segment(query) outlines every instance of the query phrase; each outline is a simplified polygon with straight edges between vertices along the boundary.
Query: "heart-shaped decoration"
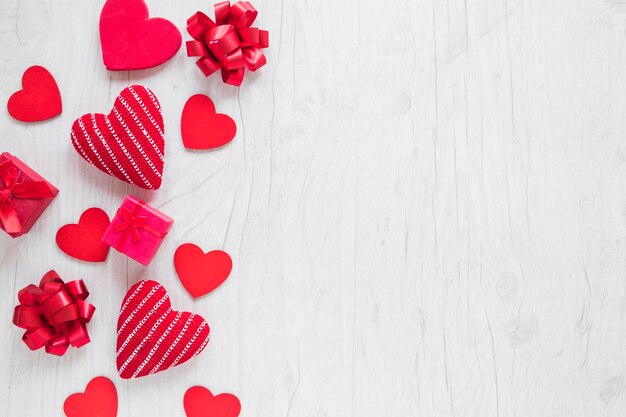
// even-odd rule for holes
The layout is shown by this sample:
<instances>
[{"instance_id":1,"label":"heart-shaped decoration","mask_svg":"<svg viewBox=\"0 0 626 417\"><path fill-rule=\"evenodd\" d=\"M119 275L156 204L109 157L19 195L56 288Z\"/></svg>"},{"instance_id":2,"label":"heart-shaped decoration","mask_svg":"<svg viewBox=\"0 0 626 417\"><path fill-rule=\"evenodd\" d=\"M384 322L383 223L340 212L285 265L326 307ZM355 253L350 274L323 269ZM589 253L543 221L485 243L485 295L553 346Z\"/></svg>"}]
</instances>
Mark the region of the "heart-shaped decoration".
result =
<instances>
[{"instance_id":1,"label":"heart-shaped decoration","mask_svg":"<svg viewBox=\"0 0 626 417\"><path fill-rule=\"evenodd\" d=\"M125 182L147 189L156 190L161 186L164 163L164 125L160 103L152 91L142 85L134 85L124 89L116 99L110 114L86 114L76 120L72 126L71 137L74 147L80 156L100 170Z\"/></svg>"},{"instance_id":2,"label":"heart-shaped decoration","mask_svg":"<svg viewBox=\"0 0 626 417\"><path fill-rule=\"evenodd\" d=\"M163 286L157 282L144 279L132 287L123 300L117 327L117 355L116 362L119 375L124 379L135 378L153 374L184 363L199 354L209 341L210 329L206 321L199 315L187 312L179 312L172 310L169 296Z\"/></svg>"},{"instance_id":3,"label":"heart-shaped decoration","mask_svg":"<svg viewBox=\"0 0 626 417\"><path fill-rule=\"evenodd\" d=\"M10 115L15 119L24 122L35 122L48 120L62 113L62 103L60 91L54 78L48 70L40 66L32 66L25 71L22 77L22 85L23 89L14 93L10 98L7 104L7 108Z\"/></svg>"},{"instance_id":4,"label":"heart-shaped decoration","mask_svg":"<svg viewBox=\"0 0 626 417\"><path fill-rule=\"evenodd\" d=\"M71 257L88 262L105 262L109 251L109 246L101 241L110 223L109 217L106 212L99 208L90 208L81 214L78 224L69 224L65 225L58 230L56 236L56 242L59 248L65 253Z\"/></svg>"},{"instance_id":5,"label":"heart-shaped decoration","mask_svg":"<svg viewBox=\"0 0 626 417\"><path fill-rule=\"evenodd\" d=\"M182 42L182 36L174 24L163 18L148 18L149 12L146 3L142 0L107 0L100 15L100 37L104 64L108 70L116 71L145 69L157 66L172 58L179 49Z\"/></svg>"},{"instance_id":6,"label":"heart-shaped decoration","mask_svg":"<svg viewBox=\"0 0 626 417\"><path fill-rule=\"evenodd\" d=\"M219 250L211 251L205 254L202 249L194 244L189 243L179 246L175 253L174 258L175 268L181 282L187 291L195 298L208 294L222 284L228 277L232 269L232 259L226 252Z\"/></svg>"},{"instance_id":7,"label":"heart-shaped decoration","mask_svg":"<svg viewBox=\"0 0 626 417\"><path fill-rule=\"evenodd\" d=\"M220 394L215 396L207 388L200 386L195 386L188 389L184 397L184 408L187 417L235 417L239 416L241 409L241 405L239 399L233 395L228 393Z\"/></svg>"},{"instance_id":8,"label":"heart-shaped decoration","mask_svg":"<svg viewBox=\"0 0 626 417\"><path fill-rule=\"evenodd\" d=\"M235 137L237 128L233 119L227 115L216 113L215 105L208 96L202 94L198 94L189 98L184 107L181 119L181 131L184 146L189 149L200 150L220 147L228 143Z\"/></svg>"},{"instance_id":9,"label":"heart-shaped decoration","mask_svg":"<svg viewBox=\"0 0 626 417\"><path fill-rule=\"evenodd\" d=\"M115 386L112 381L105 377L96 377L89 382L84 393L78 393L70 395L64 402L64 411L67 417L117 417L118 400Z\"/></svg>"}]
</instances>

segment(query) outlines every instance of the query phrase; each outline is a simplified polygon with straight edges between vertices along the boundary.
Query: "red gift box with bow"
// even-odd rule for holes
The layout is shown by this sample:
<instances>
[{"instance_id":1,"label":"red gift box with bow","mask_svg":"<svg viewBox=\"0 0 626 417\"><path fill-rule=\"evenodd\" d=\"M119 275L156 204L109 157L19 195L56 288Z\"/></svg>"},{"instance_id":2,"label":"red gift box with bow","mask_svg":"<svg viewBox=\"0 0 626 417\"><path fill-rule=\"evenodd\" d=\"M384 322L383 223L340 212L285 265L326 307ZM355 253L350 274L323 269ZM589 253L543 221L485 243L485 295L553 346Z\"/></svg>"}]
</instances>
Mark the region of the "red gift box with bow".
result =
<instances>
[{"instance_id":1,"label":"red gift box with bow","mask_svg":"<svg viewBox=\"0 0 626 417\"><path fill-rule=\"evenodd\" d=\"M148 265L158 250L163 240L173 224L173 219L142 201L133 196L128 195L121 205L104 235L102 241L122 253L144 265Z\"/></svg>"},{"instance_id":2,"label":"red gift box with bow","mask_svg":"<svg viewBox=\"0 0 626 417\"><path fill-rule=\"evenodd\" d=\"M59 192L55 187L15 156L5 152L0 155L0 228L13 237L18 237L28 232Z\"/></svg>"}]
</instances>

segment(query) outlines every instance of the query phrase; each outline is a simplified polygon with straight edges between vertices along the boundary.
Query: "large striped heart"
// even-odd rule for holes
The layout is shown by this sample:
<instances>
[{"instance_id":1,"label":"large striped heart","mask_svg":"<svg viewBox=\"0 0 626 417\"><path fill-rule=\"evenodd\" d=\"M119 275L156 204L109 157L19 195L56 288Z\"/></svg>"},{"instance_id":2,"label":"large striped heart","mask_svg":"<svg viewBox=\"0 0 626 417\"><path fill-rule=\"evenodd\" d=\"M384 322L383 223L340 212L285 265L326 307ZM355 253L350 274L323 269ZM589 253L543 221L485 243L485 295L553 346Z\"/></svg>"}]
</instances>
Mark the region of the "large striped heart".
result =
<instances>
[{"instance_id":1,"label":"large striped heart","mask_svg":"<svg viewBox=\"0 0 626 417\"><path fill-rule=\"evenodd\" d=\"M124 89L116 99L110 114L86 114L74 121L71 132L71 138L75 149L85 160L103 172L126 182L142 188L156 190L161 186L164 163L164 125L161 107L154 93L145 87L138 84Z\"/></svg>"},{"instance_id":2,"label":"large striped heart","mask_svg":"<svg viewBox=\"0 0 626 417\"><path fill-rule=\"evenodd\" d=\"M125 379L140 377L156 373L181 364L191 359L200 353L209 341L210 330L206 321L200 316L193 313L175 311L171 309L170 299L164 287L156 281L144 280L131 287L123 300L117 327L117 353L116 362L119 375Z\"/></svg>"}]
</instances>

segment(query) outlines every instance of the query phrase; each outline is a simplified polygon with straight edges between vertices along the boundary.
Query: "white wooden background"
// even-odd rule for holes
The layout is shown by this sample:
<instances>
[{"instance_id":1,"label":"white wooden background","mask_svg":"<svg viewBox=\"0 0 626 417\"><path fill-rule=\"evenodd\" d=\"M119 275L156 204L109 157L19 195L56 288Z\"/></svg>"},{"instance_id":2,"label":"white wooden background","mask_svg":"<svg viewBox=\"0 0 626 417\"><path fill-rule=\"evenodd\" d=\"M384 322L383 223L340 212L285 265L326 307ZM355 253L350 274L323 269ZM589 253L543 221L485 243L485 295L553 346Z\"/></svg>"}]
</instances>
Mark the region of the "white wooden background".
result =
<instances>
[{"instance_id":1,"label":"white wooden background","mask_svg":"<svg viewBox=\"0 0 626 417\"><path fill-rule=\"evenodd\" d=\"M256 0L259 26L271 30L267 66L247 77L241 89L223 85L218 75L206 80L182 51L162 67L140 72L107 73L101 61L97 24L103 0L0 0L0 102L6 103L28 65L43 64L57 77L65 107L61 117L41 124L20 124L0 111L0 149L21 156L62 191L28 236L15 240L0 235L0 417L62 416L62 401L98 374L112 378L119 392L119 417L183 417L182 397L194 383L240 396L244 416L328 417L429 416L624 416L626 412L626 353L624 344L626 297L626 0ZM91 111L108 112L117 93L132 82L153 88L163 105L166 124L166 170L163 188L155 193L136 190L91 168L74 153L68 133L74 118ZM168 289L175 307L201 313L211 325L212 341L195 361L157 375L128 382L118 378L114 364L115 328L120 303L128 287L144 277L160 280ZM57 229L93 205L113 213L128 191L151 202L177 220L156 258L147 269L112 251L106 264L85 264L66 257L53 243ZM53 267L66 279L85 278L98 311L89 327L92 343L61 358L27 350L11 320L17 291ZM188 96L209 93L219 110L234 117L240 130L232 144L213 152L190 152L183 149L179 131L180 112ZM222 248L233 256L235 270L224 286L194 302L177 280L172 261L176 246L192 241L207 250ZM148 0L151 15L172 19L184 34L185 19L200 9L212 14L210 1Z\"/></svg>"}]
</instances>

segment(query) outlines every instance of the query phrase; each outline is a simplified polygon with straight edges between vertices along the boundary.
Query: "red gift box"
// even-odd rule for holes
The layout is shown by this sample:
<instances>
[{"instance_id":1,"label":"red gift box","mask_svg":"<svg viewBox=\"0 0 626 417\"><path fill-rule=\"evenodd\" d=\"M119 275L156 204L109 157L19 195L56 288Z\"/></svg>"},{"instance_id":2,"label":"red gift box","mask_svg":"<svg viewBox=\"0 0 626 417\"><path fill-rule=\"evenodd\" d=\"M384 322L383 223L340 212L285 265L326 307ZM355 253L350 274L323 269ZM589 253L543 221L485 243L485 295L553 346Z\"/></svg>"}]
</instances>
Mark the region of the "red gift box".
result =
<instances>
[{"instance_id":1,"label":"red gift box","mask_svg":"<svg viewBox=\"0 0 626 417\"><path fill-rule=\"evenodd\" d=\"M18 158L6 152L0 155L0 228L13 237L18 237L28 232L59 192L56 188Z\"/></svg>"},{"instance_id":2,"label":"red gift box","mask_svg":"<svg viewBox=\"0 0 626 417\"><path fill-rule=\"evenodd\" d=\"M173 219L142 201L128 194L104 235L102 241L122 253L144 265L148 265L156 253L165 237L173 224Z\"/></svg>"}]
</instances>

